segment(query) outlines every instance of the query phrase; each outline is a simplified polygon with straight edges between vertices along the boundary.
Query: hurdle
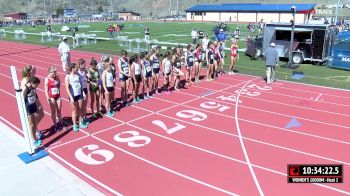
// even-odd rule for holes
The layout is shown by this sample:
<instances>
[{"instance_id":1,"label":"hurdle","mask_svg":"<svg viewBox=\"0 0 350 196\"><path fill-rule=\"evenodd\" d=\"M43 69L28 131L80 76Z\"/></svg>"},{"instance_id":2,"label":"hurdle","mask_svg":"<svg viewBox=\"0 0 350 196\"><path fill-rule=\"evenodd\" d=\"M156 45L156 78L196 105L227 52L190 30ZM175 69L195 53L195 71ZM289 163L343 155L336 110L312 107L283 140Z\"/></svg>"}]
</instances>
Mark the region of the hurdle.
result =
<instances>
[{"instance_id":1,"label":"hurdle","mask_svg":"<svg viewBox=\"0 0 350 196\"><path fill-rule=\"evenodd\" d=\"M0 29L0 38L5 38L6 37L6 33L5 29Z\"/></svg>"},{"instance_id":2,"label":"hurdle","mask_svg":"<svg viewBox=\"0 0 350 196\"><path fill-rule=\"evenodd\" d=\"M118 38L117 36L118 44L118 45L123 47L130 46L130 40L128 40L128 36L119 36Z\"/></svg>"},{"instance_id":3,"label":"hurdle","mask_svg":"<svg viewBox=\"0 0 350 196\"><path fill-rule=\"evenodd\" d=\"M18 40L22 40L26 39L26 35L24 31L22 30L14 30L15 35L15 39Z\"/></svg>"},{"instance_id":4,"label":"hurdle","mask_svg":"<svg viewBox=\"0 0 350 196\"><path fill-rule=\"evenodd\" d=\"M43 32L39 33L41 34L41 42L45 43L46 42L52 42L52 36L51 32Z\"/></svg>"},{"instance_id":5,"label":"hurdle","mask_svg":"<svg viewBox=\"0 0 350 196\"><path fill-rule=\"evenodd\" d=\"M97 42L97 38L96 34L86 34L85 36L87 44L96 44Z\"/></svg>"},{"instance_id":6,"label":"hurdle","mask_svg":"<svg viewBox=\"0 0 350 196\"><path fill-rule=\"evenodd\" d=\"M83 45L87 45L87 43L86 34L76 34L75 38L77 43L76 47L77 46Z\"/></svg>"}]
</instances>

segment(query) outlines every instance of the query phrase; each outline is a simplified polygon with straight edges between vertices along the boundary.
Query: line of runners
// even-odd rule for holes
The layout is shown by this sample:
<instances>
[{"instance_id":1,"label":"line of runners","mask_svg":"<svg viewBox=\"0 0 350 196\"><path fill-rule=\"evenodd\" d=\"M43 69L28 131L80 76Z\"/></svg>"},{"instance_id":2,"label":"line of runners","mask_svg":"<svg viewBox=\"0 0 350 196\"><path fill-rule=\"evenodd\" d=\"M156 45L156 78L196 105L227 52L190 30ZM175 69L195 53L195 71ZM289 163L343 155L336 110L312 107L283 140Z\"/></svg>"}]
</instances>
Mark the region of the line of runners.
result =
<instances>
[{"instance_id":1,"label":"line of runners","mask_svg":"<svg viewBox=\"0 0 350 196\"><path fill-rule=\"evenodd\" d=\"M163 92L168 93L173 90L177 91L184 86L199 83L202 78L200 76L202 64L206 64L207 70L205 80L210 82L224 73L225 56L222 42L211 42L204 46L198 43L195 47L188 45L185 51L180 47L174 48L172 52L166 51L162 56L158 48L154 48L150 52L143 52L129 56L125 50L122 51L119 58L115 64L112 56L102 55L100 62L92 58L87 69L85 59L80 59L75 63L67 62L69 56L70 59L69 48L63 63L63 69L66 69L65 65L69 65L64 80L65 87L72 110L72 128L74 132L87 128L91 120L101 118L103 113L111 117L115 115L113 108L116 106L115 91L116 81L119 80L121 89L120 104L125 107L132 103L136 104L143 100L149 99L154 95L158 95ZM21 86L28 117L33 145L37 147L42 145L43 134L36 128L44 116L43 107L36 93L36 89L40 83L39 78L35 76L35 66L28 65L23 68ZM62 108L61 91L61 79L57 73L57 69L54 65L48 69L48 73L44 83L44 87L46 99L50 106L51 116L53 123L52 129L57 132L68 126L63 120L61 112ZM235 62L239 58L237 41L233 41L231 45L230 56L230 64L228 73L233 75ZM88 97L90 97L91 116L87 119L87 113ZM132 97L130 100L128 95L130 84L132 87ZM159 81L160 76L164 77L164 83L160 86ZM180 82L181 77L185 77L185 83ZM185 67L187 71L181 71Z\"/></svg>"}]
</instances>

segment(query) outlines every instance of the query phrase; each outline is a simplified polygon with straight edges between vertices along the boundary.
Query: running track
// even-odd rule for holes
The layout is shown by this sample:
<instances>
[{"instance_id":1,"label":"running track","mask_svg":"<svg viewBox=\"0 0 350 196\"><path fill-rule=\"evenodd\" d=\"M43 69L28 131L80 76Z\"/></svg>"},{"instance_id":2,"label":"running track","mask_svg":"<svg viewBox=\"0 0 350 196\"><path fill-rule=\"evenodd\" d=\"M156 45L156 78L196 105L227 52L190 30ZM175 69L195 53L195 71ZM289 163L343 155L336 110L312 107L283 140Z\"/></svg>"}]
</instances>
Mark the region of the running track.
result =
<instances>
[{"instance_id":1,"label":"running track","mask_svg":"<svg viewBox=\"0 0 350 196\"><path fill-rule=\"evenodd\" d=\"M120 110L113 118L105 117L90 124L88 129L75 133L69 130L56 133L48 131L51 125L50 112L41 84L38 93L46 113L38 129L47 130L44 144L53 158L107 195L260 195L350 195L350 158L349 153L350 145L350 92L348 91L280 81L270 86L265 86L261 78L243 75L225 76L213 82L203 82L199 84L168 95L164 94ZM49 66L60 63L56 48L44 48L33 45L0 41L0 85L1 105L0 120L22 136L9 66L16 65L19 77L23 66L29 63L36 66L38 75L43 82ZM344 184L287 184L287 165L292 163L344 164ZM101 54L73 51L73 61L83 57L89 62L92 56L99 59ZM63 100L63 116L69 117L71 113L63 85L61 89ZM284 128L293 117L302 125L291 128ZM118 89L115 97L121 97ZM65 76L60 72L61 81Z\"/></svg>"}]
</instances>

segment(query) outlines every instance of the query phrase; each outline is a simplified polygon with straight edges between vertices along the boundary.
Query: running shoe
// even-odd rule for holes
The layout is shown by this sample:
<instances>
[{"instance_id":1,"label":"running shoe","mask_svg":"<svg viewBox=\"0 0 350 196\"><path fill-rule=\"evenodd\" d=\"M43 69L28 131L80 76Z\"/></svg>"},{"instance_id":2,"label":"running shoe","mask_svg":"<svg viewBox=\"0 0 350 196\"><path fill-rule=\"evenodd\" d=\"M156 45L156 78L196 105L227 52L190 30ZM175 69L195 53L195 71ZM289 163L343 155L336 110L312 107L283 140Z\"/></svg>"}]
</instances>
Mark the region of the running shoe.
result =
<instances>
[{"instance_id":1,"label":"running shoe","mask_svg":"<svg viewBox=\"0 0 350 196\"><path fill-rule=\"evenodd\" d=\"M35 140L33 144L35 147L40 147L42 144L42 140Z\"/></svg>"},{"instance_id":2,"label":"running shoe","mask_svg":"<svg viewBox=\"0 0 350 196\"><path fill-rule=\"evenodd\" d=\"M83 119L83 123L87 125L90 124L90 120L88 118L84 117Z\"/></svg>"},{"instance_id":3,"label":"running shoe","mask_svg":"<svg viewBox=\"0 0 350 196\"><path fill-rule=\"evenodd\" d=\"M37 140L41 140L43 136L43 134L38 130L36 130L36 132L35 136Z\"/></svg>"},{"instance_id":4,"label":"running shoe","mask_svg":"<svg viewBox=\"0 0 350 196\"><path fill-rule=\"evenodd\" d=\"M107 114L107 116L112 117L115 115L115 112L111 111L110 110Z\"/></svg>"},{"instance_id":5,"label":"running shoe","mask_svg":"<svg viewBox=\"0 0 350 196\"><path fill-rule=\"evenodd\" d=\"M73 125L73 130L74 132L78 132L79 130L79 126L77 125Z\"/></svg>"},{"instance_id":6,"label":"running shoe","mask_svg":"<svg viewBox=\"0 0 350 196\"><path fill-rule=\"evenodd\" d=\"M85 129L88 128L87 124L86 123L82 121L82 122L79 123L79 128Z\"/></svg>"}]
</instances>

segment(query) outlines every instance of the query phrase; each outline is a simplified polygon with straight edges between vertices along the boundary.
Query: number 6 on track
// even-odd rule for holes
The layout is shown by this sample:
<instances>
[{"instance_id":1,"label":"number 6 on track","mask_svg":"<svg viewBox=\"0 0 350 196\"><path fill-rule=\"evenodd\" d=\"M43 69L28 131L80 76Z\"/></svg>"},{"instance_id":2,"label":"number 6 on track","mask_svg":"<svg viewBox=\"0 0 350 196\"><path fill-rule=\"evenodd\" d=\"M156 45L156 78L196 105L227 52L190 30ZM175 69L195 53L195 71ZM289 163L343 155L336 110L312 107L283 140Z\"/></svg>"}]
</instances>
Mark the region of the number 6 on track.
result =
<instances>
[{"instance_id":1,"label":"number 6 on track","mask_svg":"<svg viewBox=\"0 0 350 196\"><path fill-rule=\"evenodd\" d=\"M153 120L152 122L153 124L158 126L162 128L164 130L169 134L175 133L176 132L182 129L186 128L187 127L183 125L178 123L175 123L176 126L172 128L168 129L168 128L163 121L159 120Z\"/></svg>"}]
</instances>

